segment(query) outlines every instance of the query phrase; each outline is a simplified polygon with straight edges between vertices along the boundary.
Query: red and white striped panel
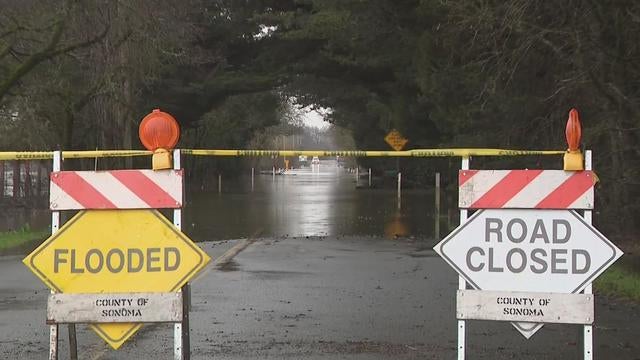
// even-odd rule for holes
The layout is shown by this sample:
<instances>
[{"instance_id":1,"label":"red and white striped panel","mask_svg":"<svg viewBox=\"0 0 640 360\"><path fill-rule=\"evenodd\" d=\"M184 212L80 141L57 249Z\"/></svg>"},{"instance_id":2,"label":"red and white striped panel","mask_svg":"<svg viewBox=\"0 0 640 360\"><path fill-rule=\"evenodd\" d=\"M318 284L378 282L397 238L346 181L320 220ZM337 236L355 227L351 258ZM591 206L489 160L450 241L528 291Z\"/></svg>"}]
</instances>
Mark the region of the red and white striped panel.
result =
<instances>
[{"instance_id":1,"label":"red and white striped panel","mask_svg":"<svg viewBox=\"0 0 640 360\"><path fill-rule=\"evenodd\" d=\"M52 172L50 178L50 210L108 209L137 209L160 208L181 208L183 196L183 170L165 170L161 171L147 170L115 170L111 171L68 171Z\"/></svg>"},{"instance_id":2,"label":"red and white striped panel","mask_svg":"<svg viewBox=\"0 0 640 360\"><path fill-rule=\"evenodd\" d=\"M593 209L594 203L594 185L598 180L596 175L591 171L572 172L559 170L459 170L459 208L486 208L490 209L501 208L569 209Z\"/></svg>"}]
</instances>

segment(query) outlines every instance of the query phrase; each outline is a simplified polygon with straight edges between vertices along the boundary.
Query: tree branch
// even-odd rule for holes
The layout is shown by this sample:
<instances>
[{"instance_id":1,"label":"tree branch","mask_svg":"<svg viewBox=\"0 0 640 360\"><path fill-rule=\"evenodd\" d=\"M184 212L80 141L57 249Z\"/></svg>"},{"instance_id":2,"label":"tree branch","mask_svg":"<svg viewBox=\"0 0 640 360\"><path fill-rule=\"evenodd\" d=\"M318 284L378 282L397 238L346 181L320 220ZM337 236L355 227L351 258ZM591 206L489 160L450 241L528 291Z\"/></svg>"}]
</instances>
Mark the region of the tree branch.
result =
<instances>
[{"instance_id":1,"label":"tree branch","mask_svg":"<svg viewBox=\"0 0 640 360\"><path fill-rule=\"evenodd\" d=\"M78 49L90 46L102 40L108 32L109 28L108 26L97 36L91 39L72 44L56 49L60 41L66 25L65 19L62 19L57 22L52 36L47 46L41 51L31 55L26 61L19 65L7 79L0 83L0 102L8 93L10 88L14 86L20 79L32 70L39 64L44 61L51 59L59 55L71 52Z\"/></svg>"},{"instance_id":2,"label":"tree branch","mask_svg":"<svg viewBox=\"0 0 640 360\"><path fill-rule=\"evenodd\" d=\"M13 44L8 44L1 50L0 51L0 59L4 58L6 56L11 53Z\"/></svg>"},{"instance_id":3,"label":"tree branch","mask_svg":"<svg viewBox=\"0 0 640 360\"><path fill-rule=\"evenodd\" d=\"M62 54L68 53L78 49L87 47L92 45L100 41L105 38L106 34L107 34L110 27L106 26L102 33L91 39L73 44L67 46L50 52L44 60L46 60Z\"/></svg>"}]
</instances>

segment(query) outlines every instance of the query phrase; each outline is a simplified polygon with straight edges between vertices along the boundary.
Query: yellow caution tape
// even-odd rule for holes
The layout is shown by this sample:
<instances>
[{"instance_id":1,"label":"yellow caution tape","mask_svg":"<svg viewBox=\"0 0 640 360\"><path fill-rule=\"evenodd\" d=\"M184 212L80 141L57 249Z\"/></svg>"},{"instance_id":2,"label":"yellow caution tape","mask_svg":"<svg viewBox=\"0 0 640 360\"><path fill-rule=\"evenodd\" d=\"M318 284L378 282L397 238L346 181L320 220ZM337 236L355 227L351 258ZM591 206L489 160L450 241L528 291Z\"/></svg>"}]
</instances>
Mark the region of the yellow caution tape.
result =
<instances>
[{"instance_id":1,"label":"yellow caution tape","mask_svg":"<svg viewBox=\"0 0 640 360\"><path fill-rule=\"evenodd\" d=\"M303 156L333 157L337 156L346 157L461 157L484 156L539 156L560 155L564 154L565 150L523 150L463 148L455 149L419 149L400 151L376 151L342 150L325 151L321 150L226 150L204 149L181 149L181 154L196 156L207 156L250 157L267 156L271 157L286 156L291 157L305 155ZM89 151L62 151L62 157L67 159L72 158L100 158L146 156L152 155L152 151L140 150L94 150ZM26 160L53 159L53 151L37 151L35 152L0 152L0 160Z\"/></svg>"},{"instance_id":2,"label":"yellow caution tape","mask_svg":"<svg viewBox=\"0 0 640 360\"><path fill-rule=\"evenodd\" d=\"M100 158L121 157L144 156L152 155L153 152L141 150L115 150L101 151L62 151L62 157L67 159L72 158ZM24 152L0 152L0 160L31 160L52 159L54 151L42 151L28 152Z\"/></svg>"},{"instance_id":3,"label":"yellow caution tape","mask_svg":"<svg viewBox=\"0 0 640 360\"><path fill-rule=\"evenodd\" d=\"M326 151L310 150L217 150L195 149L185 149L181 150L182 154L197 156L231 156L235 157L248 156L303 156L333 157L337 156L350 157L460 157L483 156L523 156L540 155L544 156L553 155L560 155L564 154L564 150L519 150L497 149L419 149L400 151L371 151L349 150Z\"/></svg>"},{"instance_id":4,"label":"yellow caution tape","mask_svg":"<svg viewBox=\"0 0 640 360\"><path fill-rule=\"evenodd\" d=\"M0 152L0 160L32 160L49 159L53 159L53 152Z\"/></svg>"},{"instance_id":5,"label":"yellow caution tape","mask_svg":"<svg viewBox=\"0 0 640 360\"><path fill-rule=\"evenodd\" d=\"M108 150L104 151L100 150L93 151L62 151L62 158L96 158L125 157L144 156L148 156L153 154L153 152L145 150Z\"/></svg>"}]
</instances>

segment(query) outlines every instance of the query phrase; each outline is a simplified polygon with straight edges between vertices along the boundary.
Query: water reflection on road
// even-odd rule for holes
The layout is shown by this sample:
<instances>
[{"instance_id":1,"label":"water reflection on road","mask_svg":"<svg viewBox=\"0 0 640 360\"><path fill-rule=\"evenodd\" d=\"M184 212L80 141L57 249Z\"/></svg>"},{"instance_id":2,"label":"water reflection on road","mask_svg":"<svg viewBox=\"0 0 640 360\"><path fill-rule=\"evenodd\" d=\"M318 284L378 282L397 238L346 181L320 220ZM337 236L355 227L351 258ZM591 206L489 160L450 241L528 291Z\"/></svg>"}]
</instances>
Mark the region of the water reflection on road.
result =
<instances>
[{"instance_id":1,"label":"water reflection on road","mask_svg":"<svg viewBox=\"0 0 640 360\"><path fill-rule=\"evenodd\" d=\"M232 184L223 180L223 192L201 192L188 195L184 215L183 230L196 241L239 238L254 236L311 236L334 235L359 235L382 236L387 232L386 236L403 235L430 238L433 233L433 193L426 190L403 190L401 211L397 209L396 189L366 189L367 180L364 176L360 181L364 189L356 189L355 175L336 165L335 161L322 161L318 168L307 167L290 171L285 175L256 175L254 191L252 193L250 177L240 178Z\"/></svg>"}]
</instances>

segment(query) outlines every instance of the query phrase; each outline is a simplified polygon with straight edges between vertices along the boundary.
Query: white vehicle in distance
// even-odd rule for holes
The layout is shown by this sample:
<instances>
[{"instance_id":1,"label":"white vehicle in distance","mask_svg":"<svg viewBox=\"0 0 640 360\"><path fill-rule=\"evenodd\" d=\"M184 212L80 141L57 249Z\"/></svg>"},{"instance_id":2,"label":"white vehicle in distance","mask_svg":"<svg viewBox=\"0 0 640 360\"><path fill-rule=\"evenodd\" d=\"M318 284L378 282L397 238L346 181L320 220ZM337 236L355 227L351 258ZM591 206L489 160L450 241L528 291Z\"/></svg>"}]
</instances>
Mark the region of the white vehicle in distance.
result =
<instances>
[{"instance_id":1,"label":"white vehicle in distance","mask_svg":"<svg viewBox=\"0 0 640 360\"><path fill-rule=\"evenodd\" d=\"M318 165L320 162L319 158L316 156L315 155L312 159L312 164L314 165Z\"/></svg>"}]
</instances>

